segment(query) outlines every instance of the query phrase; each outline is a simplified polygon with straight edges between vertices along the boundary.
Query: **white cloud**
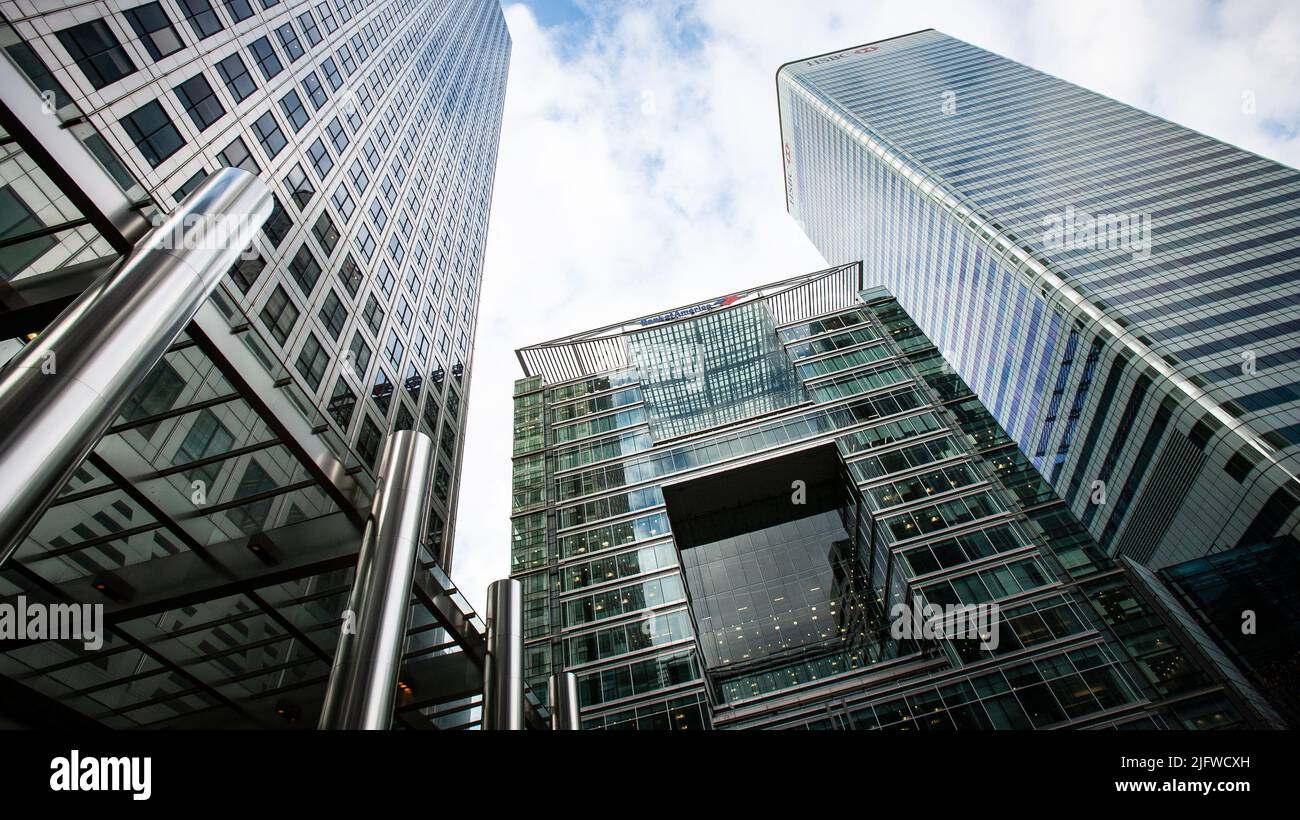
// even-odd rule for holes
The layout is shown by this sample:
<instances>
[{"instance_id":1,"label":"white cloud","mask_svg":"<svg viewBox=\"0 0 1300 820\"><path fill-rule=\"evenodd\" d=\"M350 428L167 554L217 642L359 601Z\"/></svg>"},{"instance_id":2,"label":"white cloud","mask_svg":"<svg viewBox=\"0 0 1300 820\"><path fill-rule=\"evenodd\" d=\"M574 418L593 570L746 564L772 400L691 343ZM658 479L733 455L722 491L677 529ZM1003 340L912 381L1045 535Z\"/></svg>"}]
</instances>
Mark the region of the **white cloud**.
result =
<instances>
[{"instance_id":1,"label":"white cloud","mask_svg":"<svg viewBox=\"0 0 1300 820\"><path fill-rule=\"evenodd\" d=\"M750 0L706 0L700 3L591 4L591 24L542 28L526 5L505 6L513 47L480 311L453 576L474 604L481 604L486 583L508 574L512 383L522 375L513 352L517 347L819 268L824 263L784 211L774 80L776 67L788 60L931 27L1291 165L1300 164L1300 56L1300 7L1293 3L1145 2L971 2L964 0L777 2ZM1242 94L1253 91L1258 112L1242 113Z\"/></svg>"}]
</instances>

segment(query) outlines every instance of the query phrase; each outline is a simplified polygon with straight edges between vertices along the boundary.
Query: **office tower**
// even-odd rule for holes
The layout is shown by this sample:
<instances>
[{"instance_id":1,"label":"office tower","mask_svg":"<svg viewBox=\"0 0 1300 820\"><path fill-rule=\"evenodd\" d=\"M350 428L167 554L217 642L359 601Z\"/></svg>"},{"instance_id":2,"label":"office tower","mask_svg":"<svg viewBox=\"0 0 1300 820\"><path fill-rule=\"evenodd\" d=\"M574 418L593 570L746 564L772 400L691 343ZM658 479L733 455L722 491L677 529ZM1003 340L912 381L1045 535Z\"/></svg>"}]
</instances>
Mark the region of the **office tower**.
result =
<instances>
[{"instance_id":1,"label":"office tower","mask_svg":"<svg viewBox=\"0 0 1300 820\"><path fill-rule=\"evenodd\" d=\"M534 691L556 672L575 673L585 728L927 728L1199 727L1276 724L1278 718L1232 663L1189 641L1171 615L1151 604L1125 568L1107 557L895 299L882 288L863 289L863 267L853 263L523 348L517 352L526 377L515 384L511 572L523 587L525 673ZM912 623L896 605L966 605L997 619L945 638Z\"/></svg>"},{"instance_id":2,"label":"office tower","mask_svg":"<svg viewBox=\"0 0 1300 820\"><path fill-rule=\"evenodd\" d=\"M1295 262L1300 253L1300 173L939 33L928 30L785 64L776 73L787 209L831 264L863 259L867 282L890 289L1108 553L1158 567L1295 532L1300 491L1300 328ZM1243 116L1255 115L1251 92L1241 98Z\"/></svg>"},{"instance_id":3,"label":"office tower","mask_svg":"<svg viewBox=\"0 0 1300 820\"><path fill-rule=\"evenodd\" d=\"M142 252L141 240L155 221L236 168L254 174L271 193L271 209L251 245L164 353L56 500L0 569L0 597L105 604L108 627L106 648L92 652L65 643L0 644L0 670L16 719L93 720L109 726L315 725L382 453L396 430L418 430L434 440L427 504L397 726L473 724L479 693L467 668L482 666L483 625L447 577L481 272L510 47L503 16L496 0L179 0L99 2L0 3L0 96L4 310L4 362L18 355L71 300Z\"/></svg>"}]
</instances>

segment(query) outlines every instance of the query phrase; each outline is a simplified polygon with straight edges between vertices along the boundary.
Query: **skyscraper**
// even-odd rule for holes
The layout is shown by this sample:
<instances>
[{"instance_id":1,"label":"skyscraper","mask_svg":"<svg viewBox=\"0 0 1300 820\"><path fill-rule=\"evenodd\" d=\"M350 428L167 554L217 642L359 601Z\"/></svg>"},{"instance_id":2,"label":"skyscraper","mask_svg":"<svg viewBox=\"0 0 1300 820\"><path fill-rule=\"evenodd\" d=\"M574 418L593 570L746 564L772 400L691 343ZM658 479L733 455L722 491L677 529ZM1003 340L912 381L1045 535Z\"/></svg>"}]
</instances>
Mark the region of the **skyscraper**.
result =
<instances>
[{"instance_id":1,"label":"skyscraper","mask_svg":"<svg viewBox=\"0 0 1300 820\"><path fill-rule=\"evenodd\" d=\"M853 263L523 348L517 353L527 377L515 383L511 575L523 584L524 672L535 690L558 671L575 673L585 728L1059 728L1093 726L1197 727L1276 724L1278 718L1232 663L1201 650L1097 545L894 298L885 289L862 289L863 266ZM926 606L986 613L992 620L962 634L926 632Z\"/></svg>"},{"instance_id":2,"label":"skyscraper","mask_svg":"<svg viewBox=\"0 0 1300 820\"><path fill-rule=\"evenodd\" d=\"M49 509L0 568L0 597L105 604L109 646L94 653L50 642L0 646L8 703L38 703L28 714L89 718L111 726L314 724L386 440L397 430L420 430L434 441L420 559L397 723L408 726L468 724L477 719L472 677L442 655L482 665L483 626L449 579L454 512L484 248L510 49L509 35L497 0L165 0L143 2L1 3L0 118L6 137L0 160L4 362L19 354L67 304L139 254L146 231L224 167L243 168L271 190L272 206L248 254L233 267L156 364Z\"/></svg>"},{"instance_id":3,"label":"skyscraper","mask_svg":"<svg viewBox=\"0 0 1300 820\"><path fill-rule=\"evenodd\" d=\"M1294 267L1300 255L1300 173L939 33L928 30L785 64L776 75L788 210L830 263L864 260L866 281L890 289L1107 552L1157 567L1296 531L1300 490L1300 294ZM1254 114L1248 91L1242 115Z\"/></svg>"}]
</instances>

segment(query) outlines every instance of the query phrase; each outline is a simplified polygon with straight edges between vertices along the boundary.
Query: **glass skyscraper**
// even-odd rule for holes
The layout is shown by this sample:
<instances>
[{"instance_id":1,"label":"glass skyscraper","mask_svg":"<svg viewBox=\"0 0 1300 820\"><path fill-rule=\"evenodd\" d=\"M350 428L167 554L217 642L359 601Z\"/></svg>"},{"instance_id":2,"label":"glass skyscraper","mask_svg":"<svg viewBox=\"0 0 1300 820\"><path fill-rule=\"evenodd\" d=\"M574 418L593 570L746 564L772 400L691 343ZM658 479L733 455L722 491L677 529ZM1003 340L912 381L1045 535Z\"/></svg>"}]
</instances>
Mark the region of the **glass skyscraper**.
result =
<instances>
[{"instance_id":1,"label":"glass skyscraper","mask_svg":"<svg viewBox=\"0 0 1300 820\"><path fill-rule=\"evenodd\" d=\"M1300 173L940 33L928 30L785 64L776 74L788 210L831 264L863 260L867 284L888 286L1107 553L1157 567L1296 532L1300 494L1300 291L1295 267L1300 256Z\"/></svg>"},{"instance_id":2,"label":"glass skyscraper","mask_svg":"<svg viewBox=\"0 0 1300 820\"><path fill-rule=\"evenodd\" d=\"M419 430L436 442L395 726L473 725L479 696L470 668L483 665L483 624L447 577L484 250L511 42L497 0L180 0L97 2L0 3L0 170L0 273L4 282L2 363L11 360L72 300L120 267L151 226L224 167L243 168L271 189L273 205L246 258L234 266L156 365L61 493L0 568L0 598L104 604L107 645L96 652L53 641L0 642L4 718L39 724L92 720L111 727L315 725L386 437L396 430Z\"/></svg>"},{"instance_id":3,"label":"glass skyscraper","mask_svg":"<svg viewBox=\"0 0 1300 820\"><path fill-rule=\"evenodd\" d=\"M886 728L953 729L1102 727L1194 728L1275 725L1279 718L1230 660L1201 649L1126 567L1110 560L894 297L882 288L863 289L863 267L856 262L518 350L526 376L515 384L511 573L523 586L524 673L535 691L557 672L576 674L583 728ZM897 606L995 608L999 622L951 639L907 628Z\"/></svg>"}]
</instances>

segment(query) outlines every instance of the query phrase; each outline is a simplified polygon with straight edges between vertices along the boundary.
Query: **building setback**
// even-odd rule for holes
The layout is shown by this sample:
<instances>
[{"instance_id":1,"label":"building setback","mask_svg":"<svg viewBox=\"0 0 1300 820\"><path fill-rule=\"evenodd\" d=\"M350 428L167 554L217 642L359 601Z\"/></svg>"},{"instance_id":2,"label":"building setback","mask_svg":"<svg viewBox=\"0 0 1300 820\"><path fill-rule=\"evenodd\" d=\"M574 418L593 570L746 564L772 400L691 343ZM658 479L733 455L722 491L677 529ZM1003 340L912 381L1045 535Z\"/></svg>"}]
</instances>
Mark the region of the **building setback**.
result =
<instances>
[{"instance_id":1,"label":"building setback","mask_svg":"<svg viewBox=\"0 0 1300 820\"><path fill-rule=\"evenodd\" d=\"M143 2L0 3L0 124L8 137L0 154L4 296L0 361L16 360L70 301L139 253L148 228L238 167L269 188L273 204L252 244L150 371L55 501L0 567L0 599L26 596L106 605L108 643L96 653L54 643L0 647L0 674L12 721L73 722L87 718L112 727L315 725L385 447L399 430L417 430L433 441L427 487L417 488L423 522L396 726L470 726L476 721L485 627L451 583L452 533L480 284L510 48L504 17L496 0L166 0Z\"/></svg>"},{"instance_id":2,"label":"building setback","mask_svg":"<svg viewBox=\"0 0 1300 820\"><path fill-rule=\"evenodd\" d=\"M1295 271L1300 252L1300 173L940 33L928 30L785 64L776 73L787 209L831 264L863 260L867 283L890 289L1106 551L1156 568L1296 531L1300 491L1300 291ZM1253 114L1253 100L1243 97L1243 114Z\"/></svg>"},{"instance_id":3,"label":"building setback","mask_svg":"<svg viewBox=\"0 0 1300 820\"><path fill-rule=\"evenodd\" d=\"M1127 569L1108 558L902 307L883 288L863 289L863 266L853 263L518 350L527 377L515 383L511 574L524 588L525 673L535 691L555 672L575 672L585 728L1048 728L1118 726L1202 728L1276 723L1277 717L1231 662L1198 649L1171 615L1144 598ZM927 633L895 607L965 605L1000 618L950 640Z\"/></svg>"}]
</instances>

